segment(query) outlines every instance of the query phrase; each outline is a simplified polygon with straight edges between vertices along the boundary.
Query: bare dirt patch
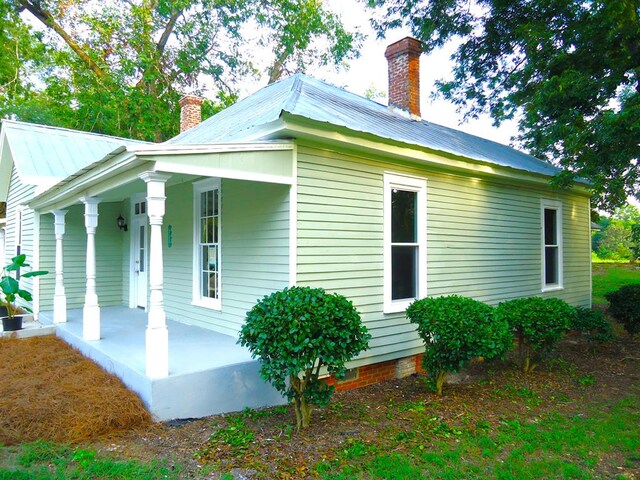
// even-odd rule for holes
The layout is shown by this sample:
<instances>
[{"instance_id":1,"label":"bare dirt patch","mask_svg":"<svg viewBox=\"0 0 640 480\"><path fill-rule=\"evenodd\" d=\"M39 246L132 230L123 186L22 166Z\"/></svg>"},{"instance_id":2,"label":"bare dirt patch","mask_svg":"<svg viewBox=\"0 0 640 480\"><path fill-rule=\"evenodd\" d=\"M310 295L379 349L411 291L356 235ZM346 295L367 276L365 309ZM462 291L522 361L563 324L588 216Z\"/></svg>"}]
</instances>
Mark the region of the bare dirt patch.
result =
<instances>
[{"instance_id":1,"label":"bare dirt patch","mask_svg":"<svg viewBox=\"0 0 640 480\"><path fill-rule=\"evenodd\" d=\"M119 379L107 373L61 340L53 336L22 339L0 339L0 444L8 445L41 439L59 442L78 442L119 431L127 431L151 425L151 418L138 397L127 389Z\"/></svg>"}]
</instances>

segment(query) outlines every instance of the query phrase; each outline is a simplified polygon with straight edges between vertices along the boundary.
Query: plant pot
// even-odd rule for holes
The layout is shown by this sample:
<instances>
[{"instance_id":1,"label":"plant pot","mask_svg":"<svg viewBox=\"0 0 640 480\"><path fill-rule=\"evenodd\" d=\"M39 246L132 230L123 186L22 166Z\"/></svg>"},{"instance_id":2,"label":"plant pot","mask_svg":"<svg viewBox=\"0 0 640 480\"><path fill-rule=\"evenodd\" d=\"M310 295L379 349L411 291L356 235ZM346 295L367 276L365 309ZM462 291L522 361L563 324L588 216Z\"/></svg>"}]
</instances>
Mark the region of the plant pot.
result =
<instances>
[{"instance_id":1,"label":"plant pot","mask_svg":"<svg viewBox=\"0 0 640 480\"><path fill-rule=\"evenodd\" d=\"M6 317L8 314L8 310L6 306L2 305L1 307L0 305L0 318Z\"/></svg>"},{"instance_id":2,"label":"plant pot","mask_svg":"<svg viewBox=\"0 0 640 480\"><path fill-rule=\"evenodd\" d=\"M7 317L3 317L2 319L3 331L13 331L22 330L23 315L17 315L11 318Z\"/></svg>"}]
</instances>

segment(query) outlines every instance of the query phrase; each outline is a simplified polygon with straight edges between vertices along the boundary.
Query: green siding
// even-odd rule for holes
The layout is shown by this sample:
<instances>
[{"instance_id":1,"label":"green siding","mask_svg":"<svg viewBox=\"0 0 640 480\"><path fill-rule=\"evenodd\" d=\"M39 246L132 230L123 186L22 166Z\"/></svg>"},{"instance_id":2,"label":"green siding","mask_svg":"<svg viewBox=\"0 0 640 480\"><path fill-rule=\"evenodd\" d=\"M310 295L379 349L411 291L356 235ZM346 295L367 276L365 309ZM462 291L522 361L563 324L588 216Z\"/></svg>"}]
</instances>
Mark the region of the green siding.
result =
<instances>
[{"instance_id":1,"label":"green siding","mask_svg":"<svg viewBox=\"0 0 640 480\"><path fill-rule=\"evenodd\" d=\"M223 179L221 187L221 254L222 311L218 311L192 305L193 271L193 186L187 182L167 189L166 213L163 224L164 266L164 292L165 308L169 318L213 329L235 336L244 321L245 314L255 303L258 298L289 285L289 186ZM171 224L173 233L173 247L167 248L167 229Z\"/></svg>"},{"instance_id":2,"label":"green siding","mask_svg":"<svg viewBox=\"0 0 640 480\"><path fill-rule=\"evenodd\" d=\"M100 306L123 305L123 274L122 270L124 253L123 243L129 240L127 236L117 228L115 220L121 212L121 203L100 203L98 209L99 215L96 236L96 287ZM86 288L86 231L84 221L84 205L74 205L68 209L65 219L66 226L63 242L64 272L64 281L68 308L81 308L84 304L84 299ZM40 216L40 244L41 268L50 271L50 275L41 278L41 311L52 310L55 280L55 252L54 215L49 213Z\"/></svg>"},{"instance_id":3,"label":"green siding","mask_svg":"<svg viewBox=\"0 0 640 480\"><path fill-rule=\"evenodd\" d=\"M7 200L5 238L5 254L4 265L8 264L10 259L16 255L17 235L16 212L20 205L24 205L33 197L35 188L31 185L26 185L22 183L14 166L12 169ZM31 209L24 207L22 211L22 238L21 253L26 254L28 263L33 264L34 242L33 243L34 229L34 213ZM23 289L33 292L33 278L23 278L20 282ZM18 304L26 304L22 300L18 300Z\"/></svg>"},{"instance_id":4,"label":"green siding","mask_svg":"<svg viewBox=\"0 0 640 480\"><path fill-rule=\"evenodd\" d=\"M576 305L590 305L589 203L585 196L552 190L542 185L526 184L460 174L445 173L436 169L389 162L385 159L341 154L308 145L300 145L298 151L298 211L297 284L321 287L344 294L355 303L373 336L370 347L354 365L401 357L422 351L422 344L403 314L383 314L383 173L390 172L427 178L427 295L432 296L454 294L465 295L494 304L511 298L541 294L541 198L562 200L564 227L564 289L543 294L562 298Z\"/></svg>"}]
</instances>

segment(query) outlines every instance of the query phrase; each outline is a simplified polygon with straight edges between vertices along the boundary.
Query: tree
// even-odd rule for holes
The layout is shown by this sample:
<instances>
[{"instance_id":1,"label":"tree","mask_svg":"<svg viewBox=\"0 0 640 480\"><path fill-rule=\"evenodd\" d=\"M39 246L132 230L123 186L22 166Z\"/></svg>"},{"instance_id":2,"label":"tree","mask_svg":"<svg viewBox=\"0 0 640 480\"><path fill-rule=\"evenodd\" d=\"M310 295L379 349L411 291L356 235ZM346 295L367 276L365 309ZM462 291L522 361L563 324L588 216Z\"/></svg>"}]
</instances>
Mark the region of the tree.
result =
<instances>
[{"instance_id":1,"label":"tree","mask_svg":"<svg viewBox=\"0 0 640 480\"><path fill-rule=\"evenodd\" d=\"M264 53L273 55L271 74L272 81L294 69L301 70L314 63L339 63L355 53L360 37L346 32L338 17L329 12L316 0L114 0L105 4L92 0L7 0L0 11L2 25L16 25L3 33L13 45L26 40L49 52L47 66L32 64L37 55L13 55L12 59L13 71L21 67L22 79L35 78L38 88L23 89L26 93L7 98L0 107L0 113L27 120L139 139L162 141L177 134L179 112L176 104L183 93L201 93L204 77L219 91L217 104L205 106L206 111L214 112L234 101L237 79L256 74L247 54L250 24L259 32L258 43L265 46ZM29 28L27 18L35 21L41 30Z\"/></svg>"},{"instance_id":2,"label":"tree","mask_svg":"<svg viewBox=\"0 0 640 480\"><path fill-rule=\"evenodd\" d=\"M264 297L249 312L239 334L239 344L248 347L254 357L260 357L260 375L294 404L298 429L309 427L312 405L325 406L331 398L334 388L320 379L323 368L338 378L345 376L345 363L367 348L371 337L361 322L360 315L351 302L341 295L326 293L322 288L291 287Z\"/></svg>"},{"instance_id":3,"label":"tree","mask_svg":"<svg viewBox=\"0 0 640 480\"><path fill-rule=\"evenodd\" d=\"M590 180L597 195L597 206L610 211L625 202L628 196L640 197L640 175L638 170L640 114L640 0L509 0L368 0L368 4L382 7L383 17L374 19L374 24L382 36L387 29L406 25L423 41L426 53L453 39L460 42L454 56L453 78L439 82L439 92L471 117L488 111L497 126L505 119L518 118L520 133L519 144L534 155L549 159L567 170L555 180L559 186L570 184L576 177L584 177Z\"/></svg>"}]
</instances>

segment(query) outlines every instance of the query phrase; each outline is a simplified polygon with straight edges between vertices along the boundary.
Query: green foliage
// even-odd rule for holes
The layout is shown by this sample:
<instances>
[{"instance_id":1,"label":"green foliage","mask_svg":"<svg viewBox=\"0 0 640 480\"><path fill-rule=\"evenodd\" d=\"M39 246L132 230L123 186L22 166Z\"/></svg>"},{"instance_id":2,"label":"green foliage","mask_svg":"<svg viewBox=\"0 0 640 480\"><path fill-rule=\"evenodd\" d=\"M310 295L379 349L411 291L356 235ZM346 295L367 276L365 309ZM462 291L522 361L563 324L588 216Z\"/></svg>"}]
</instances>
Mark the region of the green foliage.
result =
<instances>
[{"instance_id":1,"label":"green foliage","mask_svg":"<svg viewBox=\"0 0 640 480\"><path fill-rule=\"evenodd\" d=\"M255 45L263 46L261 73L270 73L273 80L291 71L301 71L313 64L341 66L344 59L354 56L362 37L346 30L339 17L314 0L239 0L228 2L213 0L162 0L151 2L143 0L112 0L98 9L92 0L7 0L0 5L0 98L0 116L13 116L22 120L151 141L163 141L177 134L179 125L178 99L185 93L203 93L203 78L219 92L217 101L203 107L203 114L208 115L222 108L235 98L235 84L239 78L259 75L255 62Z\"/></svg>"},{"instance_id":2,"label":"green foliage","mask_svg":"<svg viewBox=\"0 0 640 480\"><path fill-rule=\"evenodd\" d=\"M421 299L414 302L407 308L407 316L411 322L417 324L419 334L425 344L424 367L435 380L438 394L442 393L442 384L446 372L456 372L463 368L473 359L479 357L490 359L504 355L511 345L512 337L508 324L504 319L492 319L492 307L476 300L455 295L442 297Z\"/></svg>"},{"instance_id":3,"label":"green foliage","mask_svg":"<svg viewBox=\"0 0 640 480\"><path fill-rule=\"evenodd\" d=\"M18 280L11 276L10 272L16 272L30 265L26 263L26 255L22 254L12 258L10 263L4 267L0 276L0 290L3 295L3 301L7 306L7 315L10 319L14 316L16 309L15 301L18 297L28 302L32 301L32 297L31 293L21 288ZM21 273L21 278L26 278L44 275L48 273L47 271L32 271Z\"/></svg>"},{"instance_id":4,"label":"green foliage","mask_svg":"<svg viewBox=\"0 0 640 480\"><path fill-rule=\"evenodd\" d=\"M556 342L562 338L569 328L571 320L576 314L574 308L562 300L554 298L529 297L516 299L501 303L496 308L494 312L494 319L506 321L515 332L518 339L523 371L532 371L536 366L532 361L532 354L540 356L552 349Z\"/></svg>"},{"instance_id":5,"label":"green foliage","mask_svg":"<svg viewBox=\"0 0 640 480\"><path fill-rule=\"evenodd\" d=\"M311 404L322 406L327 405L334 388L319 380L320 369L325 366L329 374L335 374L337 378L342 378L346 372L345 363L367 348L370 336L361 322L360 315L351 302L339 294L328 294L322 288L292 287L264 296L247 314L246 321L240 331L239 344L248 347L253 356L261 359L260 373L263 378L294 403L299 429L308 427Z\"/></svg>"},{"instance_id":6,"label":"green foliage","mask_svg":"<svg viewBox=\"0 0 640 480\"><path fill-rule=\"evenodd\" d=\"M628 285L622 287L616 291L604 295L609 302L609 312L614 318L622 323L626 331L631 335L640 332L640 284Z\"/></svg>"},{"instance_id":7,"label":"green foliage","mask_svg":"<svg viewBox=\"0 0 640 480\"><path fill-rule=\"evenodd\" d=\"M588 339L600 342L611 341L614 337L611 323L605 317L602 311L583 307L576 307L576 313L571 319L569 328L585 335Z\"/></svg>"},{"instance_id":8,"label":"green foliage","mask_svg":"<svg viewBox=\"0 0 640 480\"><path fill-rule=\"evenodd\" d=\"M626 201L627 196L640 197L637 132L640 127L640 29L638 0L550 0L542 1L520 0L369 0L368 4L384 7L374 19L374 24L382 35L387 29L406 26L423 42L427 53L454 39L458 46L452 57L454 62L453 77L439 82L440 93L471 117L488 112L497 124L507 119L518 118L520 133L520 143L538 157L551 159L571 172L558 179L559 186L580 176L591 180L595 189L597 206L610 210Z\"/></svg>"},{"instance_id":9,"label":"green foliage","mask_svg":"<svg viewBox=\"0 0 640 480\"><path fill-rule=\"evenodd\" d=\"M74 449L69 446L45 441L38 441L24 444L19 447L16 464L12 466L6 464L0 465L0 480L18 480L22 479L39 480L56 480L63 479L90 480L98 478L103 479L134 480L150 480L159 479L169 480L182 478L180 465L174 465L170 469L162 463L156 461L149 464L143 464L137 461L117 459L104 455L91 449L83 448Z\"/></svg>"}]
</instances>

